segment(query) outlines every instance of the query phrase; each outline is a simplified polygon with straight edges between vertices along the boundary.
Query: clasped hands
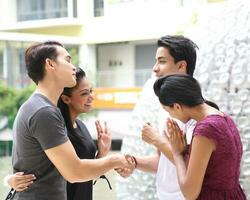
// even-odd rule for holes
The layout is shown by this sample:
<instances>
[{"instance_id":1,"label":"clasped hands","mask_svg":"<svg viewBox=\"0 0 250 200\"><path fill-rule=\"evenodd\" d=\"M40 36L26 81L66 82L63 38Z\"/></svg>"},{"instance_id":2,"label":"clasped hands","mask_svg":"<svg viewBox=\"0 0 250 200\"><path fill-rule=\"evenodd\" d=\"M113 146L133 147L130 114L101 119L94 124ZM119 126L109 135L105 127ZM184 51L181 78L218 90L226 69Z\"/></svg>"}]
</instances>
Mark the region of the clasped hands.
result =
<instances>
[{"instance_id":1,"label":"clasped hands","mask_svg":"<svg viewBox=\"0 0 250 200\"><path fill-rule=\"evenodd\" d=\"M177 155L182 154L185 150L187 146L186 136L177 123L177 122L172 119L168 118L167 121L164 131L164 135L160 135L157 129L153 127L150 123L147 123L143 126L142 131L142 140L143 140L149 144L151 144L158 148L159 146L163 144L169 146L173 155Z\"/></svg>"}]
</instances>

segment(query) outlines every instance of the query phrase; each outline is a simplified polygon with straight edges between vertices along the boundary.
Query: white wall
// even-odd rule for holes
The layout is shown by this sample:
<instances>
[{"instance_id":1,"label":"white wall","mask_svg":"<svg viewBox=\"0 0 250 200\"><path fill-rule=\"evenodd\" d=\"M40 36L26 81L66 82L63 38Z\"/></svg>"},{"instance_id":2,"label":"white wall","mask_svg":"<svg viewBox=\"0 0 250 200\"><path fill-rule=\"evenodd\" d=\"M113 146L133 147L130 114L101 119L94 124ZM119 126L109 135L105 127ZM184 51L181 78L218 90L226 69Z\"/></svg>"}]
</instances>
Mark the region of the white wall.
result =
<instances>
[{"instance_id":1,"label":"white wall","mask_svg":"<svg viewBox=\"0 0 250 200\"><path fill-rule=\"evenodd\" d=\"M87 74L88 77L93 83L97 81L95 81L96 71L96 46L94 45L81 44L79 50L79 66L82 67Z\"/></svg>"},{"instance_id":2,"label":"white wall","mask_svg":"<svg viewBox=\"0 0 250 200\"><path fill-rule=\"evenodd\" d=\"M112 71L113 76L109 78L112 78L112 85L115 87L133 87L134 85L134 75L133 77L134 71L133 73L135 62L135 57L134 59L135 53L134 46L133 44L125 43L118 44L112 44L102 45L98 46L98 70L101 71L107 71L111 72ZM112 63L116 62L116 66L109 66L110 61ZM106 80L97 80L100 82L104 82Z\"/></svg>"},{"instance_id":3,"label":"white wall","mask_svg":"<svg viewBox=\"0 0 250 200\"><path fill-rule=\"evenodd\" d=\"M16 21L16 0L0 0L0 25L2 25L12 23Z\"/></svg>"}]
</instances>

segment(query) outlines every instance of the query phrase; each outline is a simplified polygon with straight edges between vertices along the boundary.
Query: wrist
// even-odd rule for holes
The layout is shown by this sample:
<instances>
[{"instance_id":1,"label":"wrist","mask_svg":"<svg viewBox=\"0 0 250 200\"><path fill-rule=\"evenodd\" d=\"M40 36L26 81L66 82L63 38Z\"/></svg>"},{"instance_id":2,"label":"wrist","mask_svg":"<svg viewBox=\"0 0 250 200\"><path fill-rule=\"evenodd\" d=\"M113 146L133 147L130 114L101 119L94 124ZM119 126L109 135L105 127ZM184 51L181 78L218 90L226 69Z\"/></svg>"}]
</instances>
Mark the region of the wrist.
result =
<instances>
[{"instance_id":1,"label":"wrist","mask_svg":"<svg viewBox=\"0 0 250 200\"><path fill-rule=\"evenodd\" d=\"M183 153L181 152L174 152L172 153L174 158L174 159L183 158Z\"/></svg>"},{"instance_id":2,"label":"wrist","mask_svg":"<svg viewBox=\"0 0 250 200\"><path fill-rule=\"evenodd\" d=\"M99 151L98 151L96 155L96 159L97 158L105 157L108 153L108 150L107 152Z\"/></svg>"},{"instance_id":3,"label":"wrist","mask_svg":"<svg viewBox=\"0 0 250 200\"><path fill-rule=\"evenodd\" d=\"M160 148L167 145L168 147L168 143L164 140L158 139L156 139L153 144L157 149L161 149Z\"/></svg>"},{"instance_id":4,"label":"wrist","mask_svg":"<svg viewBox=\"0 0 250 200\"><path fill-rule=\"evenodd\" d=\"M120 164L120 155L118 154L113 154L107 157L109 158L108 161L112 166L112 168L119 168Z\"/></svg>"}]
</instances>

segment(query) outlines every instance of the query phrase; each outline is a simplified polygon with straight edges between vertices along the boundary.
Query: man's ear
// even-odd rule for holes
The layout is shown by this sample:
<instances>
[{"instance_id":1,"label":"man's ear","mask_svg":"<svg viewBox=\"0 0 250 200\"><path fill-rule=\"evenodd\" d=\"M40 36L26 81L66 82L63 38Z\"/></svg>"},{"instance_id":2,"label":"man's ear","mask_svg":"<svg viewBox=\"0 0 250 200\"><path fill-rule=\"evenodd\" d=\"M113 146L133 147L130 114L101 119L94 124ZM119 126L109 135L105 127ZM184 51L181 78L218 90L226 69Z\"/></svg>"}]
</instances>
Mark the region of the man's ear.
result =
<instances>
[{"instance_id":1,"label":"man's ear","mask_svg":"<svg viewBox=\"0 0 250 200\"><path fill-rule=\"evenodd\" d=\"M62 94L64 95L60 95L62 96L60 97L65 104L69 104L71 102L70 97L67 97L69 96Z\"/></svg>"},{"instance_id":2,"label":"man's ear","mask_svg":"<svg viewBox=\"0 0 250 200\"><path fill-rule=\"evenodd\" d=\"M45 66L50 69L54 69L54 61L49 58L46 58L45 62Z\"/></svg>"},{"instance_id":3,"label":"man's ear","mask_svg":"<svg viewBox=\"0 0 250 200\"><path fill-rule=\"evenodd\" d=\"M187 62L184 60L182 60L178 62L179 65L178 72L185 74L187 73Z\"/></svg>"}]
</instances>

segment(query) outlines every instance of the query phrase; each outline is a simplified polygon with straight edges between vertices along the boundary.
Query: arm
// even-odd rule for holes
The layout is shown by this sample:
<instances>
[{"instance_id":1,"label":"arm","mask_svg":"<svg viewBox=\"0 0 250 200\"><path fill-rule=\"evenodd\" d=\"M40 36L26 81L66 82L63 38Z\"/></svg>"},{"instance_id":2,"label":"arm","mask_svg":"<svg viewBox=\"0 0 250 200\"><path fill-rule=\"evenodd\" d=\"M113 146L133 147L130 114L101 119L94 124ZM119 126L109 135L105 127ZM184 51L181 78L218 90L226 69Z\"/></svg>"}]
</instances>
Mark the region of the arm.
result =
<instances>
[{"instance_id":1,"label":"arm","mask_svg":"<svg viewBox=\"0 0 250 200\"><path fill-rule=\"evenodd\" d=\"M72 183L75 182L82 182L94 179L100 176L108 171L112 169L117 168L129 167L129 165L125 158L125 156L117 154L113 154L104 158L96 159L79 159L76 154L74 149L70 141L67 142L55 147L45 150L45 153L66 180Z\"/></svg>"},{"instance_id":2,"label":"arm","mask_svg":"<svg viewBox=\"0 0 250 200\"><path fill-rule=\"evenodd\" d=\"M143 156L145 157L139 156L135 156L135 158L137 162L137 169L145 172L156 173L158 168L159 159L160 155L160 152L157 153L157 154L149 156Z\"/></svg>"},{"instance_id":3,"label":"arm","mask_svg":"<svg viewBox=\"0 0 250 200\"><path fill-rule=\"evenodd\" d=\"M214 141L203 136L194 136L192 144L192 149L188 165L188 167L186 167L185 161L182 153L184 149L184 145L185 141L183 140L183 136L179 129L177 124L170 121L168 125L168 129L170 134L169 140L172 148L173 156L177 171L179 185L182 192L186 199L196 199L200 193L204 177L208 163L212 153L216 147Z\"/></svg>"},{"instance_id":4,"label":"arm","mask_svg":"<svg viewBox=\"0 0 250 200\"><path fill-rule=\"evenodd\" d=\"M186 167L184 159L182 155L175 154L174 157L175 164L177 169L178 179L179 184L182 192L184 196L188 199L196 199L198 196L200 192L207 166L212 153L215 149L215 145L213 141L212 140L202 136L197 136L193 139L191 155L187 169Z\"/></svg>"}]
</instances>

